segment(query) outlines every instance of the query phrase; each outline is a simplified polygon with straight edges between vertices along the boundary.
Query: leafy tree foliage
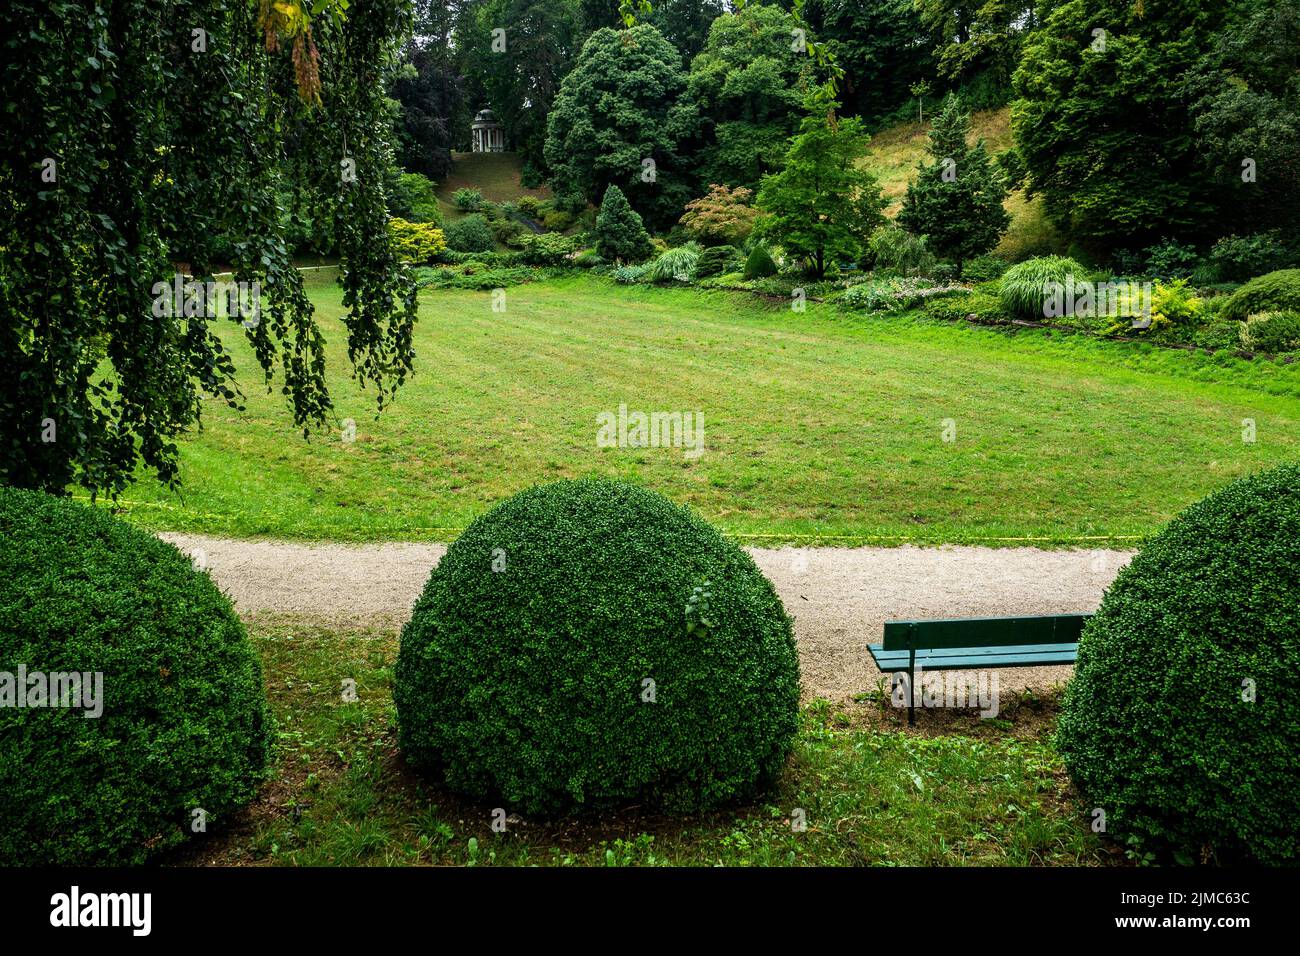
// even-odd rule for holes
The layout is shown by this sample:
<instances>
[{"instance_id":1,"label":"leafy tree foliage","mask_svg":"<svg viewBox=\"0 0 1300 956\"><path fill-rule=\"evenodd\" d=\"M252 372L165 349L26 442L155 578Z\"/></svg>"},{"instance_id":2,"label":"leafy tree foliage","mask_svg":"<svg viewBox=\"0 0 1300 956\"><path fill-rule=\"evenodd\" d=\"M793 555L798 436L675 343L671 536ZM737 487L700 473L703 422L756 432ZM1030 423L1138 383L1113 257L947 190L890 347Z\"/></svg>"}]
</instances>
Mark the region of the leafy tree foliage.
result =
<instances>
[{"instance_id":1,"label":"leafy tree foliage","mask_svg":"<svg viewBox=\"0 0 1300 956\"><path fill-rule=\"evenodd\" d=\"M1048 212L1075 237L1103 246L1119 242L1141 246L1165 236L1183 238L1203 231L1210 221L1212 197L1185 106L1182 76L1199 62L1224 14L1224 0L1179 0L1175 3L1132 5L1126 0L1068 0L1056 7L1027 42L1014 81L1018 99L1013 105L1012 120L1019 151L1028 169L1028 189L1045 195Z\"/></svg>"},{"instance_id":2,"label":"leafy tree foliage","mask_svg":"<svg viewBox=\"0 0 1300 956\"><path fill-rule=\"evenodd\" d=\"M674 221L692 192L691 175L680 148L696 127L697 117L684 96L687 81L677 52L652 25L640 24L626 30L599 29L587 40L572 72L565 78L550 115L545 156L552 173L551 186L557 194L596 203L611 185L618 185L633 207L656 226Z\"/></svg>"},{"instance_id":3,"label":"leafy tree foliage","mask_svg":"<svg viewBox=\"0 0 1300 956\"><path fill-rule=\"evenodd\" d=\"M1034 0L915 0L915 10L934 47L936 70L940 76L957 83L970 80L981 73L987 74L998 87L1007 88L1017 64L1023 41L1036 25L1039 3Z\"/></svg>"},{"instance_id":4,"label":"leafy tree foliage","mask_svg":"<svg viewBox=\"0 0 1300 956\"><path fill-rule=\"evenodd\" d=\"M445 44L448 57L460 79L464 111L455 115L452 127L453 150L468 151L471 147L471 120L475 113L489 104L484 78L485 65L482 60L482 49L490 47L491 35L483 36L478 23L478 11L490 0L448 0L451 10L450 38Z\"/></svg>"},{"instance_id":5,"label":"leafy tree foliage","mask_svg":"<svg viewBox=\"0 0 1300 956\"><path fill-rule=\"evenodd\" d=\"M1219 189L1219 222L1253 232L1277 226L1293 229L1300 220L1300 0L1267 0L1245 8L1245 17L1227 22L1189 81L1198 151Z\"/></svg>"},{"instance_id":6,"label":"leafy tree foliage","mask_svg":"<svg viewBox=\"0 0 1300 956\"><path fill-rule=\"evenodd\" d=\"M778 7L750 4L737 13L721 16L713 22L705 48L690 65L689 94L701 113L705 144L700 159L701 177L709 182L756 188L763 175L780 167L790 137L798 127L803 97L813 74L813 63L806 51L795 51L792 34L797 22Z\"/></svg>"},{"instance_id":7,"label":"leafy tree foliage","mask_svg":"<svg viewBox=\"0 0 1300 956\"><path fill-rule=\"evenodd\" d=\"M847 111L865 118L875 118L889 113L907 101L911 84L932 75L931 45L927 40L912 0L808 0L805 15L819 37L831 44L844 71L841 98Z\"/></svg>"},{"instance_id":8,"label":"leafy tree foliage","mask_svg":"<svg viewBox=\"0 0 1300 956\"><path fill-rule=\"evenodd\" d=\"M410 47L407 52L406 64L393 85L392 95L400 105L400 120L397 126L397 160L404 169L438 180L444 179L450 169L453 140L452 124L463 111L463 95L460 76L456 73L439 47Z\"/></svg>"},{"instance_id":9,"label":"leafy tree foliage","mask_svg":"<svg viewBox=\"0 0 1300 956\"><path fill-rule=\"evenodd\" d=\"M596 253L609 262L638 262L648 257L652 250L651 240L639 215L633 210L619 187L611 184L606 191L595 223Z\"/></svg>"},{"instance_id":10,"label":"leafy tree foliage","mask_svg":"<svg viewBox=\"0 0 1300 956\"><path fill-rule=\"evenodd\" d=\"M297 425L323 426L332 409L325 383L323 341L285 241L287 215L279 199L290 184L301 185L319 222L330 228L341 257L348 348L358 380L377 387L381 408L410 370L416 287L388 237L384 182L393 162L384 89L409 13L401 0L353 0L345 18L333 3L314 19L293 2L276 7L275 19L259 18L258 6L226 0L123 0L106 6L84 0L16 0L8 8L2 72L5 150L0 151L0 364L7 374L0 395L0 478L9 484L62 493L71 482L116 495L129 483L140 461L169 485L177 484L175 436L199 423L205 394L237 406L233 363L212 326L221 319L209 297L197 308L160 308L182 262L199 282L228 264L236 282L261 283L257 321L243 315L249 340L269 386L276 366Z\"/></svg>"},{"instance_id":11,"label":"leafy tree foliage","mask_svg":"<svg viewBox=\"0 0 1300 956\"><path fill-rule=\"evenodd\" d=\"M415 222L441 225L442 217L433 182L423 175L416 173L400 173L390 187L388 199L390 214Z\"/></svg>"},{"instance_id":12,"label":"leafy tree foliage","mask_svg":"<svg viewBox=\"0 0 1300 956\"><path fill-rule=\"evenodd\" d=\"M960 276L964 261L992 250L1009 224L1010 217L1002 205L1008 193L1002 174L987 153L982 138L972 146L967 143L971 131L969 114L962 110L956 95L950 95L934 120L927 149L928 157L920 162L916 178L909 186L898 220L901 225L916 234L925 236L929 247L939 256L953 260Z\"/></svg>"},{"instance_id":13,"label":"leafy tree foliage","mask_svg":"<svg viewBox=\"0 0 1300 956\"><path fill-rule=\"evenodd\" d=\"M748 238L760 213L750 203L753 191L743 186L731 189L724 185L713 184L705 196L688 203L680 222L693 237L703 243L711 245L738 245Z\"/></svg>"},{"instance_id":14,"label":"leafy tree foliage","mask_svg":"<svg viewBox=\"0 0 1300 956\"><path fill-rule=\"evenodd\" d=\"M658 0L652 4L653 10L647 21L657 27L669 42L688 60L703 49L714 21L726 12L726 4L721 0ZM612 7L614 0L607 0Z\"/></svg>"},{"instance_id":15,"label":"leafy tree foliage","mask_svg":"<svg viewBox=\"0 0 1300 956\"><path fill-rule=\"evenodd\" d=\"M621 26L622 22L619 15L618 3L614 0L579 0L579 4L583 29L584 33L588 35L603 27L616 28Z\"/></svg>"},{"instance_id":16,"label":"leafy tree foliage","mask_svg":"<svg viewBox=\"0 0 1300 956\"><path fill-rule=\"evenodd\" d=\"M780 243L788 253L807 262L809 273L820 279L833 263L859 258L873 229L883 221L883 197L875 177L855 165L870 140L859 118L847 118L831 121L821 115L804 118L798 135L792 139L783 170L765 177L757 199L759 208L771 214L758 222L756 234Z\"/></svg>"}]
</instances>

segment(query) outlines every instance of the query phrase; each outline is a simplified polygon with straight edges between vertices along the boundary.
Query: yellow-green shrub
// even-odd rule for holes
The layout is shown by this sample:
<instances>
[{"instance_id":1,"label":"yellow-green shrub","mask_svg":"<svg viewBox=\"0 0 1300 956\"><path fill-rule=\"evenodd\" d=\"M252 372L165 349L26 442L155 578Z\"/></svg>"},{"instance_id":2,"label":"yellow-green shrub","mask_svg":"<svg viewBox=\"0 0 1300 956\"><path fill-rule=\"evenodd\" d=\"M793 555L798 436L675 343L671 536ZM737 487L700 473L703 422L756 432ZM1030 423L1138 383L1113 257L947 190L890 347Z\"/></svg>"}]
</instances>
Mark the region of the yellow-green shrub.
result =
<instances>
[{"instance_id":1,"label":"yellow-green shrub","mask_svg":"<svg viewBox=\"0 0 1300 956\"><path fill-rule=\"evenodd\" d=\"M431 223L415 223L394 217L389 219L389 228L396 252L403 261L416 264L428 262L447 248L444 231Z\"/></svg>"}]
</instances>

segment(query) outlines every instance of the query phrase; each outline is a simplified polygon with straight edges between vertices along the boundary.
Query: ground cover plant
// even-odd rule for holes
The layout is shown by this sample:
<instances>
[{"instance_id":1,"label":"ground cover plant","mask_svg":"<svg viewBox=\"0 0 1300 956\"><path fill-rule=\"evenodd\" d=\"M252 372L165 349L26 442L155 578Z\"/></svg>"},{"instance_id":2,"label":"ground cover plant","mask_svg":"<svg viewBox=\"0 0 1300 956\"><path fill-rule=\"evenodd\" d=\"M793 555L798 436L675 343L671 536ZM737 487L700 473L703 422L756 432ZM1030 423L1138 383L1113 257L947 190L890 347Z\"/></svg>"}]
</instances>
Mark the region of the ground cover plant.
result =
<instances>
[{"instance_id":1,"label":"ground cover plant","mask_svg":"<svg viewBox=\"0 0 1300 956\"><path fill-rule=\"evenodd\" d=\"M964 713L918 734L900 732L906 717L873 701L843 705L817 700L802 708L791 760L772 788L758 800L684 818L625 808L585 818L565 817L550 821L516 815L501 832L493 829L493 807L467 801L408 768L398 747L392 697L398 638L396 628L323 625L319 620L266 614L249 621L251 638L264 662L270 703L281 734L273 778L247 813L166 859L175 864L556 866L781 865L1100 865L1126 862L1126 857L1094 834L1049 740L1057 707L1055 694L1005 701L1001 720L992 722ZM342 702L337 688L347 679L356 681L356 700ZM806 830L792 826L793 810L802 809Z\"/></svg>"}]
</instances>

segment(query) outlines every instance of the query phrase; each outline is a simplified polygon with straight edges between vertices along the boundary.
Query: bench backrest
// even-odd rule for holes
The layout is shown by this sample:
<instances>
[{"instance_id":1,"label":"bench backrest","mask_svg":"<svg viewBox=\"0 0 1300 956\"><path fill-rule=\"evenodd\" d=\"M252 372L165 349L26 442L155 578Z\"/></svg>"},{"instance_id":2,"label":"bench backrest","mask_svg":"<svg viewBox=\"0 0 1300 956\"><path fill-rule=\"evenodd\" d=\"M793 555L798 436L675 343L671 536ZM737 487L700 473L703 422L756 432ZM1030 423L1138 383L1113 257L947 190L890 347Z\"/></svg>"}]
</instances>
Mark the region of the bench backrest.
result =
<instances>
[{"instance_id":1,"label":"bench backrest","mask_svg":"<svg viewBox=\"0 0 1300 956\"><path fill-rule=\"evenodd\" d=\"M1053 644L1077 642L1084 624L1091 614L1067 614L1061 615L1003 618L985 618L894 621L884 623L883 650L906 650L912 648L953 648Z\"/></svg>"}]
</instances>

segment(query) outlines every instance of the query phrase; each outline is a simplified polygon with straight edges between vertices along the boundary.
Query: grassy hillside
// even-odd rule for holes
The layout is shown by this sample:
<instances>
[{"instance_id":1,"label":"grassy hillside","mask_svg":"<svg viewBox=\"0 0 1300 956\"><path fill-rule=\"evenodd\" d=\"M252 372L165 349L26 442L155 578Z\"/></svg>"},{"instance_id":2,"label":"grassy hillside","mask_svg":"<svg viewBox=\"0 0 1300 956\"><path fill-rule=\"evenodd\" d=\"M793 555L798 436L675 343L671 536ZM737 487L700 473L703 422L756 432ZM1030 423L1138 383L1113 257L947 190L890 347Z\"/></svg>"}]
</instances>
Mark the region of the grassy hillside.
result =
<instances>
[{"instance_id":1,"label":"grassy hillside","mask_svg":"<svg viewBox=\"0 0 1300 956\"><path fill-rule=\"evenodd\" d=\"M544 199L551 197L549 189L543 188L531 189L523 187L520 177L523 159L516 153L467 153L457 152L452 154L453 166L445 181L438 185L436 192L444 202L450 203L456 190L467 187L479 189L485 198L493 202L502 202L516 199L525 194Z\"/></svg>"},{"instance_id":2,"label":"grassy hillside","mask_svg":"<svg viewBox=\"0 0 1300 956\"><path fill-rule=\"evenodd\" d=\"M889 205L887 211L892 217L901 207L904 195L927 146L930 123L928 119L924 123L914 120L896 125L876 134L862 163L863 167L874 173L880 182ZM997 250L1001 254L1015 259L1050 251L1063 251L1063 241L1045 215L1041 196L1029 202L1020 191L1009 196L1006 206L1012 217L1011 225ZM982 137L991 156L995 156L1013 145L1008 108L972 113L972 142Z\"/></svg>"},{"instance_id":3,"label":"grassy hillside","mask_svg":"<svg viewBox=\"0 0 1300 956\"><path fill-rule=\"evenodd\" d=\"M344 442L339 431L302 441L277 390L266 392L238 327L222 329L248 395L246 413L206 403L203 431L182 443L183 496L144 480L127 495L135 519L154 527L234 535L347 540L448 539L492 504L534 483L592 474L629 478L665 493L751 543L838 535L843 543L1071 541L1148 533L1193 501L1236 477L1300 455L1300 366L1257 364L1057 335L1018 334L909 320L852 316L813 302L803 314L747 297L618 285L594 277L576 276L508 288L504 314L486 292L424 291L415 336L416 372L382 416L349 375L339 289L318 285L310 293L323 320L337 419L356 423L355 442ZM704 418L703 454L693 460L682 447L601 447L597 417L622 405L644 412L700 412ZM1241 421L1258 422L1259 442L1242 442Z\"/></svg>"}]
</instances>

